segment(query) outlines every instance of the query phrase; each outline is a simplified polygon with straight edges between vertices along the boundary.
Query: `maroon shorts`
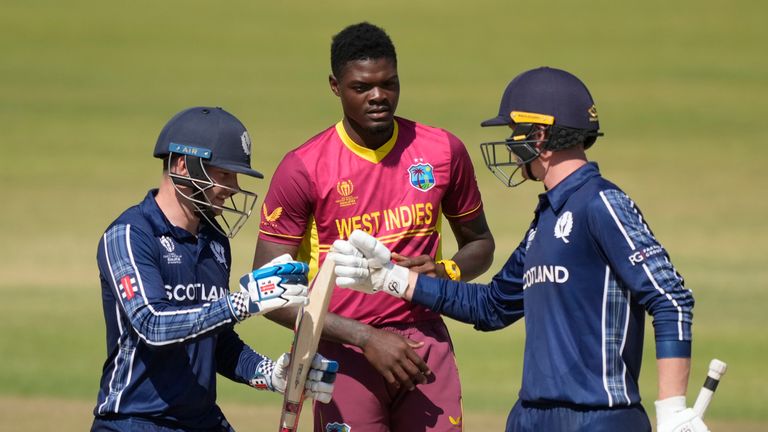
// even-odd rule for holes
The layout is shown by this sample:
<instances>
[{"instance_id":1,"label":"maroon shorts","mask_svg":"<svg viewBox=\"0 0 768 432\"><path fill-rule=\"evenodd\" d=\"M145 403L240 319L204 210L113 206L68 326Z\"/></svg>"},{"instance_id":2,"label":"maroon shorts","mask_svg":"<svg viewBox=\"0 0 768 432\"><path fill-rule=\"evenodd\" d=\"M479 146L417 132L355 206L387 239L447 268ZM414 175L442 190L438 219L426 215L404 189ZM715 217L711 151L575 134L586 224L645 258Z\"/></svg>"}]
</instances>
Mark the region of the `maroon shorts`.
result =
<instances>
[{"instance_id":1,"label":"maroon shorts","mask_svg":"<svg viewBox=\"0 0 768 432\"><path fill-rule=\"evenodd\" d=\"M426 344L416 351L425 360L433 374L427 383L418 385L413 391L393 389L369 363L357 347L321 341L319 352L326 357L340 363L332 401L328 404L314 403L314 432L335 432L462 431L461 388L451 340L443 321L437 320L412 324L382 327L381 329L394 332L418 342L422 341Z\"/></svg>"}]
</instances>

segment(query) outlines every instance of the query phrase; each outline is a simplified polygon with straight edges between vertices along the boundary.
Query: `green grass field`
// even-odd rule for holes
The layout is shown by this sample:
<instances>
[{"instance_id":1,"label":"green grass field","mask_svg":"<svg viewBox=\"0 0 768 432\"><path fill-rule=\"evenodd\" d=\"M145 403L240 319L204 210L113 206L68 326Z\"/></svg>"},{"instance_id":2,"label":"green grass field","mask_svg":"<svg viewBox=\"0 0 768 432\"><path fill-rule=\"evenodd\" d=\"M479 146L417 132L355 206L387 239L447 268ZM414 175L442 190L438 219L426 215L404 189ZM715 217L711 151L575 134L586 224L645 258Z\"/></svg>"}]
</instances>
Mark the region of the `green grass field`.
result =
<instances>
[{"instance_id":1,"label":"green grass field","mask_svg":"<svg viewBox=\"0 0 768 432\"><path fill-rule=\"evenodd\" d=\"M415 1L267 2L140 1L125 3L74 1L66 2L5 0L0 7L0 172L4 204L0 224L0 430L81 430L88 426L104 355L104 333L95 260L96 243L104 228L127 206L139 201L160 178L161 164L150 157L154 142L164 123L176 112L191 105L222 105L247 124L254 142L254 167L270 176L284 153L341 117L340 106L327 87L330 37L347 24L367 20L385 27L397 45L402 92L398 114L453 131L463 139L474 159L490 225L497 241L495 272L518 242L531 217L539 184L507 190L483 167L478 143L503 137L503 131L481 129L478 122L495 114L502 89L515 74L540 65L565 68L584 79L595 97L605 135L589 153L607 177L622 186L640 206L696 297L694 359L688 402L692 402L712 357L727 360L730 368L707 415L714 430L768 430L768 377L762 372L767 354L768 297L766 172L768 133L761 125L768 114L768 59L765 55L767 4L756 0L663 2L553 1L545 4L483 0L468 2ZM501 430L520 384L524 325L485 335L451 322L463 382L466 430ZM241 430L268 430L280 398L221 381L219 399ZM274 356L288 349L291 333L260 318L238 326L242 336L260 351ZM233 242L235 274L248 271L259 224L254 218ZM650 325L641 387L650 413L656 385ZM268 181L249 184L262 195ZM446 254L456 248L448 238Z\"/></svg>"}]
</instances>

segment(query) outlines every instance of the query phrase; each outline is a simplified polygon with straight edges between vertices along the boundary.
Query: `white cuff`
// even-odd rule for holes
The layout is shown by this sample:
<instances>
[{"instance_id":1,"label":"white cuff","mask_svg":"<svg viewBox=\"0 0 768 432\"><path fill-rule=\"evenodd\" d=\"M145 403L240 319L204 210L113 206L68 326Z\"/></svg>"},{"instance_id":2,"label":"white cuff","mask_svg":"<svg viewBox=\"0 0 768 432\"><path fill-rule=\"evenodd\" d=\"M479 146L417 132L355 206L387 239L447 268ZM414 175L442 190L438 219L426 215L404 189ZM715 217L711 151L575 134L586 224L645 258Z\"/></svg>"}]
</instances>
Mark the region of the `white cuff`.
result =
<instances>
[{"instance_id":1,"label":"white cuff","mask_svg":"<svg viewBox=\"0 0 768 432\"><path fill-rule=\"evenodd\" d=\"M391 264L393 266L388 273L387 278L383 287L382 290L393 296L400 298L404 296L408 286L408 281L410 270L407 268L397 265Z\"/></svg>"}]
</instances>

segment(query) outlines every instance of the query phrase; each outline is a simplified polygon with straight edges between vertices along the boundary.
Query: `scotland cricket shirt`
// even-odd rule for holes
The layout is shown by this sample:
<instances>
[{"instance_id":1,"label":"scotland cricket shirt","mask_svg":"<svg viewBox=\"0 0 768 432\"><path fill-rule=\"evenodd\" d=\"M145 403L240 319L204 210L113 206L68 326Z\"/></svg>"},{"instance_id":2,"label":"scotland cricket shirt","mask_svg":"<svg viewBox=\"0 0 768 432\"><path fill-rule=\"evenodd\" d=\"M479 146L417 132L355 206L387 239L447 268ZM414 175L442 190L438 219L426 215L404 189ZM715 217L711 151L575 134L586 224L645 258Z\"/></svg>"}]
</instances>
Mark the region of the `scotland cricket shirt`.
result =
<instances>
[{"instance_id":1,"label":"scotland cricket shirt","mask_svg":"<svg viewBox=\"0 0 768 432\"><path fill-rule=\"evenodd\" d=\"M520 399L531 402L575 404L596 407L612 407L639 403L638 380L641 365L645 311L653 316L657 358L690 356L693 297L672 265L666 251L655 238L635 203L616 186L601 177L596 164L590 163L580 168L555 187L540 196L534 219L523 240L489 285L467 284L419 276L413 301L484 330L500 329L524 316L526 331L523 377Z\"/></svg>"},{"instance_id":2,"label":"scotland cricket shirt","mask_svg":"<svg viewBox=\"0 0 768 432\"><path fill-rule=\"evenodd\" d=\"M342 122L325 130L285 156L276 171L264 200L259 238L266 241L299 246L299 260L307 261L315 272L336 239L346 239L353 230L362 229L376 237L393 251L408 256L429 255L439 260L441 253L441 216L457 221L469 221L481 214L482 204L471 160L462 142L447 131L396 117L393 137L378 149L372 150L359 145L348 136ZM329 311L368 324L379 325L440 319L439 315L422 307L385 294L369 295L346 289L333 291Z\"/></svg>"},{"instance_id":3,"label":"scotland cricket shirt","mask_svg":"<svg viewBox=\"0 0 768 432\"><path fill-rule=\"evenodd\" d=\"M242 317L230 303L228 286L231 258L229 240L204 221L197 236L172 225L165 217L155 202L156 191L151 191L142 203L127 210L107 229L99 244L97 257L100 274L106 331L107 360L104 364L97 404L94 410L95 416L135 416L186 427L205 428L221 424L223 417L216 403L216 372L243 384L253 378L258 364L263 358L242 342L232 327Z\"/></svg>"}]
</instances>

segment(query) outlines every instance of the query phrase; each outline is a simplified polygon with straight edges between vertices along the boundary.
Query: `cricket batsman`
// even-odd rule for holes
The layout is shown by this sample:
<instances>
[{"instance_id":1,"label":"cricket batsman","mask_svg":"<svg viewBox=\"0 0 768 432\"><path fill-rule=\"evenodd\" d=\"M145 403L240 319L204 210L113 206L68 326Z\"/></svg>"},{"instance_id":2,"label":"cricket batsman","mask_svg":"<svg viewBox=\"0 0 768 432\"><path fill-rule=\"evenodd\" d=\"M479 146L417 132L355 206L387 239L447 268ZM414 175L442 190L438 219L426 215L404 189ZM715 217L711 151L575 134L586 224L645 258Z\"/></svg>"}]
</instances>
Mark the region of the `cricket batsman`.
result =
<instances>
[{"instance_id":1,"label":"cricket batsman","mask_svg":"<svg viewBox=\"0 0 768 432\"><path fill-rule=\"evenodd\" d=\"M481 144L487 166L509 187L529 180L544 183L531 224L507 262L487 285L433 278L406 271L391 261L388 247L360 230L352 234L348 241L337 241L333 247L338 285L365 292L385 292L488 331L503 328L524 317L526 334L522 384L518 400L509 413L506 431L651 431L651 424L640 400L638 384L641 365L645 313L653 316L658 374L657 430L663 432L708 431L698 414L686 406L686 394L690 363L693 296L672 264L666 250L655 237L637 205L619 187L603 178L596 163L588 161L585 152L601 135L596 107L589 90L577 77L563 70L544 67L523 72L510 82L503 94L498 115L481 124L485 126L508 126L512 133L507 140Z\"/></svg>"},{"instance_id":2,"label":"cricket batsman","mask_svg":"<svg viewBox=\"0 0 768 432\"><path fill-rule=\"evenodd\" d=\"M234 431L216 403L216 373L260 390L284 392L289 360L287 353L274 361L253 351L235 332L233 326L250 317L281 308L307 304L307 265L282 256L241 277L238 292L228 290L231 262L230 240L249 217L256 195L239 187L237 174L263 178L260 173L250 168L251 140L243 124L229 112L215 107L192 107L175 115L160 133L153 156L163 159L163 176L159 188L151 190L142 202L126 210L107 229L100 240L97 254L106 331L107 357L103 368L91 431ZM338 363L316 356L307 383L307 395L325 404L330 401Z\"/></svg>"}]
</instances>

